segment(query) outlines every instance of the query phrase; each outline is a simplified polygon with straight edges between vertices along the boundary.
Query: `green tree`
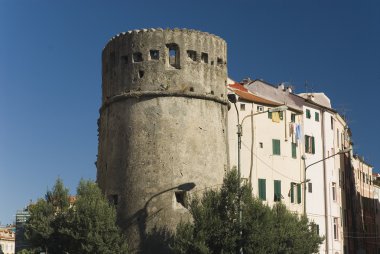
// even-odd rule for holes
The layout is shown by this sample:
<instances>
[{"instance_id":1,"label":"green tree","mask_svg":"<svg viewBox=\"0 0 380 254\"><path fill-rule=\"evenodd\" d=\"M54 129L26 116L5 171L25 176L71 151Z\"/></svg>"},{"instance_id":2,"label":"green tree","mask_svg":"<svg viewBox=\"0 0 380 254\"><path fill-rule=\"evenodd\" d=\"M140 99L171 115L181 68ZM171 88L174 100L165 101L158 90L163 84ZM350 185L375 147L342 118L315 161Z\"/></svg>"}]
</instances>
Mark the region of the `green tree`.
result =
<instances>
[{"instance_id":1,"label":"green tree","mask_svg":"<svg viewBox=\"0 0 380 254\"><path fill-rule=\"evenodd\" d=\"M175 253L188 254L205 253L238 253L239 247L243 246L244 253L316 253L323 239L316 234L313 229L313 223L310 223L306 217L299 217L288 211L284 205L280 203L271 208L265 205L259 200L251 196L251 189L246 185L239 188L238 176L236 170L231 170L226 176L220 190L207 190L201 198L195 197L192 201L190 207L190 212L193 218L193 222L183 222L178 225L172 246ZM243 213L242 230L242 237L240 237L239 208L239 197L241 197L240 203Z\"/></svg>"},{"instance_id":2,"label":"green tree","mask_svg":"<svg viewBox=\"0 0 380 254\"><path fill-rule=\"evenodd\" d=\"M30 206L30 217L26 224L26 236L31 243L32 247L30 251L33 253L39 253L43 251L50 253L103 253L107 254L120 253L127 253L126 241L124 236L116 225L116 212L114 207L110 205L94 182L81 180L78 186L76 200L71 205L69 201L69 191L64 186L59 178L55 184L52 191L48 191L44 199L39 199L36 204Z\"/></svg>"}]
</instances>

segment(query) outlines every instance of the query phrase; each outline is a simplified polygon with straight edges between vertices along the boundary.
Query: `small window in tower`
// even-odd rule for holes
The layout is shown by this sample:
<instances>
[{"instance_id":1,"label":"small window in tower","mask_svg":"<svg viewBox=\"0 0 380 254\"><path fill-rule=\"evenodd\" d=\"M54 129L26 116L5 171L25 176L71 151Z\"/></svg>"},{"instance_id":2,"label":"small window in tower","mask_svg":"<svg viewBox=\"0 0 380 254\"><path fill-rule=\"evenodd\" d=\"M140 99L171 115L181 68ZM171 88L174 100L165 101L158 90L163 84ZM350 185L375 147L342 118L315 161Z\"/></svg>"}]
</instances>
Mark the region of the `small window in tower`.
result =
<instances>
[{"instance_id":1,"label":"small window in tower","mask_svg":"<svg viewBox=\"0 0 380 254\"><path fill-rule=\"evenodd\" d=\"M142 62L143 60L142 54L139 52L135 52L137 53L133 53L133 62Z\"/></svg>"},{"instance_id":2,"label":"small window in tower","mask_svg":"<svg viewBox=\"0 0 380 254\"><path fill-rule=\"evenodd\" d=\"M211 64L212 65L214 65L214 61L212 59Z\"/></svg>"},{"instance_id":3,"label":"small window in tower","mask_svg":"<svg viewBox=\"0 0 380 254\"><path fill-rule=\"evenodd\" d=\"M157 50L150 50L150 59L153 60L159 60L159 51Z\"/></svg>"},{"instance_id":4,"label":"small window in tower","mask_svg":"<svg viewBox=\"0 0 380 254\"><path fill-rule=\"evenodd\" d=\"M169 60L169 64L174 67L178 69L180 68L180 59L179 48L177 44L171 43L173 44L168 44L166 45L168 49Z\"/></svg>"},{"instance_id":5,"label":"small window in tower","mask_svg":"<svg viewBox=\"0 0 380 254\"><path fill-rule=\"evenodd\" d=\"M221 67L222 65L223 67L223 59L221 58L217 58L217 65Z\"/></svg>"},{"instance_id":6,"label":"small window in tower","mask_svg":"<svg viewBox=\"0 0 380 254\"><path fill-rule=\"evenodd\" d=\"M115 206L117 206L119 202L118 197L118 195L117 194L113 194L108 196L109 203Z\"/></svg>"},{"instance_id":7,"label":"small window in tower","mask_svg":"<svg viewBox=\"0 0 380 254\"><path fill-rule=\"evenodd\" d=\"M196 55L196 51L192 50L187 50L187 54L188 58L192 60L192 61L196 61L197 59Z\"/></svg>"},{"instance_id":8,"label":"small window in tower","mask_svg":"<svg viewBox=\"0 0 380 254\"><path fill-rule=\"evenodd\" d=\"M125 55L121 56L121 57L123 64L128 64L128 56L126 55Z\"/></svg>"},{"instance_id":9,"label":"small window in tower","mask_svg":"<svg viewBox=\"0 0 380 254\"><path fill-rule=\"evenodd\" d=\"M139 70L138 74L139 78L142 78L144 75L144 71L143 70Z\"/></svg>"},{"instance_id":10,"label":"small window in tower","mask_svg":"<svg viewBox=\"0 0 380 254\"><path fill-rule=\"evenodd\" d=\"M203 52L201 54L201 62L206 63L208 63L208 54Z\"/></svg>"},{"instance_id":11,"label":"small window in tower","mask_svg":"<svg viewBox=\"0 0 380 254\"><path fill-rule=\"evenodd\" d=\"M194 92L194 88L192 87L191 86L189 90L191 91L189 92Z\"/></svg>"},{"instance_id":12,"label":"small window in tower","mask_svg":"<svg viewBox=\"0 0 380 254\"><path fill-rule=\"evenodd\" d=\"M175 194L175 196L177 203L181 204L183 207L187 208L188 206L186 191L176 191Z\"/></svg>"}]
</instances>

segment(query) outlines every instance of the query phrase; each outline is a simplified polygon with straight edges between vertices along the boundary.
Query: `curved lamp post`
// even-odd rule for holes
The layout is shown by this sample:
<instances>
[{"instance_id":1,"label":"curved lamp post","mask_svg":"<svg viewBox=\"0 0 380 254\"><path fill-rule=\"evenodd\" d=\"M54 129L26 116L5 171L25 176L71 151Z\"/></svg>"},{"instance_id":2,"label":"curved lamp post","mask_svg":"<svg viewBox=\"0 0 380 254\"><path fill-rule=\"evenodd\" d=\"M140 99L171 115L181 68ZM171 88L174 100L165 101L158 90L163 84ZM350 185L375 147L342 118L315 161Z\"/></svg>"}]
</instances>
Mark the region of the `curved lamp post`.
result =
<instances>
[{"instance_id":1,"label":"curved lamp post","mask_svg":"<svg viewBox=\"0 0 380 254\"><path fill-rule=\"evenodd\" d=\"M306 182L306 173L308 168L314 165L324 161L339 154L342 154L347 153L351 151L351 148L347 148L327 157L310 164L311 165L306 166L306 156L304 155L301 157L304 162L305 171L304 174L304 180L303 182L305 183L304 188L304 215L306 216Z\"/></svg>"}]
</instances>

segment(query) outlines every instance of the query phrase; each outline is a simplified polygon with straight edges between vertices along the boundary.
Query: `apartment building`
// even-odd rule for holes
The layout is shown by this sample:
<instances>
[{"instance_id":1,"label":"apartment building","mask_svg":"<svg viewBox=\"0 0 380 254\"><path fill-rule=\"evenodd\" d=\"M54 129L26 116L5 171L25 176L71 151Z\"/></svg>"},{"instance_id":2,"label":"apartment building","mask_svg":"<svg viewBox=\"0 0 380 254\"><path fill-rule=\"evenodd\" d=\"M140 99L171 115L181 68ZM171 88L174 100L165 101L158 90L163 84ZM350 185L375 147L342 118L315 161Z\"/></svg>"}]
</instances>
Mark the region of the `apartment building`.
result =
<instances>
[{"instance_id":1,"label":"apartment building","mask_svg":"<svg viewBox=\"0 0 380 254\"><path fill-rule=\"evenodd\" d=\"M352 200L356 215L351 222L355 225L355 231L348 235L348 238L354 242L355 250L362 253L376 253L379 245L378 238L376 238L376 211L374 195L373 173L373 167L360 156L358 155L354 155L351 160L355 181L355 188L356 192L355 199Z\"/></svg>"},{"instance_id":2,"label":"apartment building","mask_svg":"<svg viewBox=\"0 0 380 254\"><path fill-rule=\"evenodd\" d=\"M294 94L291 87L284 85L274 86L261 80L240 83L232 82L228 87L230 93L236 94L239 98L235 109L231 108L229 112L229 131L230 161L231 165L237 165L237 137L236 133L237 117L237 109L243 130L241 156L241 163L242 177L252 184L253 194L260 198L269 205L281 201L291 210L300 214L305 212L309 218L317 224L317 230L320 235L327 238L320 248L320 253L343 253L344 246L343 225L342 171L344 171L344 161L340 152L343 148L342 144L347 140L343 137L346 130L346 125L343 119L331 107L329 98L322 93L304 94ZM284 112L268 112L268 110L284 105L289 108Z\"/></svg>"},{"instance_id":3,"label":"apartment building","mask_svg":"<svg viewBox=\"0 0 380 254\"><path fill-rule=\"evenodd\" d=\"M239 98L236 106L239 116L240 124L243 120L242 129L241 166L242 178L252 185L254 195L258 197L271 207L276 202L281 202L287 205L290 210L301 214L303 211L302 190L303 172L303 165L301 158L300 140L296 138L295 127L301 125L302 117L302 111L294 105L288 105L288 110L281 112L268 112L268 110L275 108L283 104L283 103L252 94L242 84L234 83L229 86L230 92L235 93ZM229 112L228 119L230 155L230 165L238 165L238 143L236 134L238 121L237 117L237 113L233 105Z\"/></svg>"},{"instance_id":4,"label":"apartment building","mask_svg":"<svg viewBox=\"0 0 380 254\"><path fill-rule=\"evenodd\" d=\"M2 253L7 254L14 254L15 252L15 230L14 226L0 226L0 244L2 252Z\"/></svg>"}]
</instances>

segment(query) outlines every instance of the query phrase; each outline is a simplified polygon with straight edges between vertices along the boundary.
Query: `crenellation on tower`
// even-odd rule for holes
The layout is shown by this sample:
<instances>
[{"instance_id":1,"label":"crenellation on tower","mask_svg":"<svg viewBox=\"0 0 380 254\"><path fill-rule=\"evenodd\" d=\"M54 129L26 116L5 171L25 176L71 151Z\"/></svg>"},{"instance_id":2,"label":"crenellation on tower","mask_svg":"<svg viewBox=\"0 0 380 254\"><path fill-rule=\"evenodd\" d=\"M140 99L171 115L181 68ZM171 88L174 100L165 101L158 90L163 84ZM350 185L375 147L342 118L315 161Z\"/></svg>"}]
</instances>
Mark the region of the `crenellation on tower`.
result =
<instances>
[{"instance_id":1,"label":"crenellation on tower","mask_svg":"<svg viewBox=\"0 0 380 254\"><path fill-rule=\"evenodd\" d=\"M178 91L190 91L207 94L222 95L221 91L225 88L219 84L224 84L227 78L222 76L226 71L226 43L218 37L210 34L192 30L180 29L152 30L146 29L144 30L134 30L129 33L122 33L115 37L108 43L103 52L103 79L114 83L111 88L103 92L103 102L107 98L129 91L147 90L154 91L161 90L164 86L167 90ZM193 57L189 57L189 52L192 52ZM152 51L154 51L154 58L152 58ZM197 85L201 82L201 86Z\"/></svg>"}]
</instances>

